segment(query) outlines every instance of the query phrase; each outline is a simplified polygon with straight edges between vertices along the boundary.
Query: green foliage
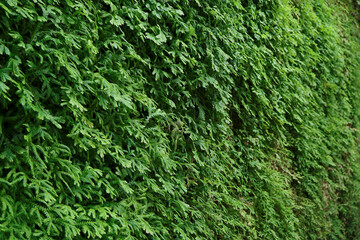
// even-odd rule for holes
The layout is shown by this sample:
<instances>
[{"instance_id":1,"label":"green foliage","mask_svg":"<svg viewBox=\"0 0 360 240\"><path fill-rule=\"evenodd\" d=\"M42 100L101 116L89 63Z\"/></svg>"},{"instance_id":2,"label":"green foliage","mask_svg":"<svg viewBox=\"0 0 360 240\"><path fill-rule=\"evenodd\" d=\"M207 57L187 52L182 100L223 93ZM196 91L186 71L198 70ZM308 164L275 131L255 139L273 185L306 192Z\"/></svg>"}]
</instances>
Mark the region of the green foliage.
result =
<instances>
[{"instance_id":1,"label":"green foliage","mask_svg":"<svg viewBox=\"0 0 360 240\"><path fill-rule=\"evenodd\" d=\"M0 3L0 239L283 239L360 239L360 187L359 136L360 110L358 106L360 86L360 33L352 5L345 1L305 0L190 1L186 0L107 0L101 1L79 0L7 0Z\"/></svg>"}]
</instances>

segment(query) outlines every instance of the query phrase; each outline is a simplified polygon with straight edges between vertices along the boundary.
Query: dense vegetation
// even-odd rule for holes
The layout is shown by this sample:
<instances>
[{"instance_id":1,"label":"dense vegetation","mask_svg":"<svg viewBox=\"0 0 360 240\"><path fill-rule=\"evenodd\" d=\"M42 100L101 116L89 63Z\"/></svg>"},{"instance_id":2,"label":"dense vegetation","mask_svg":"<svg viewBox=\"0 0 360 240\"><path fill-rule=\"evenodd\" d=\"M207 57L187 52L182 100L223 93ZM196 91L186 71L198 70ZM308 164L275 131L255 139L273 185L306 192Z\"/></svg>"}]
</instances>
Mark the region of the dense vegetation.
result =
<instances>
[{"instance_id":1,"label":"dense vegetation","mask_svg":"<svg viewBox=\"0 0 360 240\"><path fill-rule=\"evenodd\" d=\"M1 0L0 8L0 239L310 239L360 239L360 169L359 146L360 42L355 1L317 0L127 0L121 1L61 0Z\"/></svg>"}]
</instances>

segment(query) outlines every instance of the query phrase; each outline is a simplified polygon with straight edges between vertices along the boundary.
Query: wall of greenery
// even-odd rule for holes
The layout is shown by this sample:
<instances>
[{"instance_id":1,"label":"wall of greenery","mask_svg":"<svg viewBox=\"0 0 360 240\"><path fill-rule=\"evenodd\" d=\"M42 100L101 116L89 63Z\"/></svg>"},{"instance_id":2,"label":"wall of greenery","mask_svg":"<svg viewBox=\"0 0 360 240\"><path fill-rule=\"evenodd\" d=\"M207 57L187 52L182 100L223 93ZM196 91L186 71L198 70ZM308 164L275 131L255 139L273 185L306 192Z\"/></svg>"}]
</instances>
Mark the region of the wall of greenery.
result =
<instances>
[{"instance_id":1,"label":"wall of greenery","mask_svg":"<svg viewBox=\"0 0 360 240\"><path fill-rule=\"evenodd\" d=\"M360 90L360 32L355 4L346 0L124 0L2 0L0 4L0 239L267 239L360 239L360 160L359 156Z\"/></svg>"}]
</instances>

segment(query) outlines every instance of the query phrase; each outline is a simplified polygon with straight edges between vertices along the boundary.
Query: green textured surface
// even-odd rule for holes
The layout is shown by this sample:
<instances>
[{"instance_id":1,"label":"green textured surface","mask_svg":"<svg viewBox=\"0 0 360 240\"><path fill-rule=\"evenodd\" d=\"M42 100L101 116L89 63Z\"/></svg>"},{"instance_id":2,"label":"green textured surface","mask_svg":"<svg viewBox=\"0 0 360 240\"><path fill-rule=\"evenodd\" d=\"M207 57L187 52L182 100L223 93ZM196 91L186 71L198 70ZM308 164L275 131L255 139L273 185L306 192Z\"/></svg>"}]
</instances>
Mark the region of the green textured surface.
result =
<instances>
[{"instance_id":1,"label":"green textured surface","mask_svg":"<svg viewBox=\"0 0 360 240\"><path fill-rule=\"evenodd\" d=\"M184 0L102 1L0 0L0 239L267 239L360 239L360 163L359 156L360 50L359 29L353 4L347 1L303 0L260 0L238 1L220 0L188 1Z\"/></svg>"}]
</instances>

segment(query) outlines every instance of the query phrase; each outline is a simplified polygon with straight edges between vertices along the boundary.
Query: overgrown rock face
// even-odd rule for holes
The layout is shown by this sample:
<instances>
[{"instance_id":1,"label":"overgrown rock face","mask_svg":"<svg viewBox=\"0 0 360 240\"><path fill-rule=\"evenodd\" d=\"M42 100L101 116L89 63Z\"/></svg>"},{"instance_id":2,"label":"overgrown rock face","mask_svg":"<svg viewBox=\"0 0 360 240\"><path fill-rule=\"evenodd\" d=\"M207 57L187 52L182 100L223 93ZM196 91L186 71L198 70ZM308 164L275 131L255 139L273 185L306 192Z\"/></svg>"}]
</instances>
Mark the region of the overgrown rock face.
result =
<instances>
[{"instance_id":1,"label":"overgrown rock face","mask_svg":"<svg viewBox=\"0 0 360 240\"><path fill-rule=\"evenodd\" d=\"M271 239L360 239L360 200L359 132L360 31L355 19L356 7L345 1L310 0L306 1L274 0L223 1L149 0L129 1L48 0L26 1L9 0L0 2L0 239Z\"/></svg>"}]
</instances>

